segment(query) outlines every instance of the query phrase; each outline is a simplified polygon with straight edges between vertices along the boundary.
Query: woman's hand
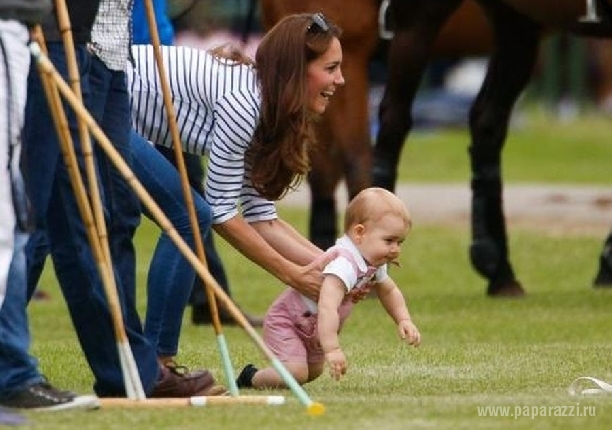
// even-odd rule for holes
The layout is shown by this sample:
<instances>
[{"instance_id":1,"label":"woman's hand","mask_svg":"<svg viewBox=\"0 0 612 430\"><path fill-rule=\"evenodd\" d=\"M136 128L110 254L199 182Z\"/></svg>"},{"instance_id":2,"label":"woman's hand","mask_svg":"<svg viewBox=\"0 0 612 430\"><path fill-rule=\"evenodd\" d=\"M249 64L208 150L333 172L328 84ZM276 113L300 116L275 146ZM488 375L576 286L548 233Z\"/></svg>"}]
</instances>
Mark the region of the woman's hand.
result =
<instances>
[{"instance_id":1,"label":"woman's hand","mask_svg":"<svg viewBox=\"0 0 612 430\"><path fill-rule=\"evenodd\" d=\"M364 299L368 298L371 294L374 284L373 282L369 282L359 288L353 289L347 294L351 299L352 303L356 303Z\"/></svg>"},{"instance_id":2,"label":"woman's hand","mask_svg":"<svg viewBox=\"0 0 612 430\"><path fill-rule=\"evenodd\" d=\"M294 288L304 295L317 302L323 278L322 271L328 263L337 257L338 252L334 250L329 252L323 253L312 262L306 266L302 266L299 268L297 277L291 285Z\"/></svg>"}]
</instances>

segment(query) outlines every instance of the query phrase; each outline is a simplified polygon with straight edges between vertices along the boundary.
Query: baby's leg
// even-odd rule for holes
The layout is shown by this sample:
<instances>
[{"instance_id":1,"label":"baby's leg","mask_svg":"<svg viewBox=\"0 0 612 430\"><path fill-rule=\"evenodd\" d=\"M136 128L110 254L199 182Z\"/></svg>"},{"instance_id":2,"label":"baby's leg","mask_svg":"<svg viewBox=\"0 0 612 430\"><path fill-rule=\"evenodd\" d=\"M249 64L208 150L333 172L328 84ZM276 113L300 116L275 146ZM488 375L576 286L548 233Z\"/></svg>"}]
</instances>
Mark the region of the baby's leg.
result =
<instances>
[{"instance_id":1,"label":"baby's leg","mask_svg":"<svg viewBox=\"0 0 612 430\"><path fill-rule=\"evenodd\" d=\"M308 366L308 378L307 382L310 382L318 378L323 372L325 366L325 362L318 362L314 363L309 363Z\"/></svg>"},{"instance_id":2,"label":"baby's leg","mask_svg":"<svg viewBox=\"0 0 612 430\"><path fill-rule=\"evenodd\" d=\"M266 388L288 388L287 385L278 372L272 367L266 367L268 368L261 369L256 372L252 379L252 386L259 389ZM309 370L308 366L306 362L285 362L283 364L288 371L296 380L301 385L308 382Z\"/></svg>"}]
</instances>

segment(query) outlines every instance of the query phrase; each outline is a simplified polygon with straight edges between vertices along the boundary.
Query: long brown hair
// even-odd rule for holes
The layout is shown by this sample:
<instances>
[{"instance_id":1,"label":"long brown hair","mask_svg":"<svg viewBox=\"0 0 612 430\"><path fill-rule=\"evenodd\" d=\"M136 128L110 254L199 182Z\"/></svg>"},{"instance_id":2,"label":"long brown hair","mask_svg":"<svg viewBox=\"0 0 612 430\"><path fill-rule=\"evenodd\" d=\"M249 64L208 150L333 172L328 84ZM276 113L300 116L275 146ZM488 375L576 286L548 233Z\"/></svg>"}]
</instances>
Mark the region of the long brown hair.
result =
<instances>
[{"instance_id":1,"label":"long brown hair","mask_svg":"<svg viewBox=\"0 0 612 430\"><path fill-rule=\"evenodd\" d=\"M277 200L284 196L288 191L297 187L310 168L309 150L313 148L315 140L312 124L314 114L308 111L307 102L306 76L308 64L326 52L334 38L340 38L341 30L332 23L324 19L320 13L316 18L311 14L297 14L287 16L277 23L264 37L258 47L255 58L256 67L261 87L262 101L260 121L252 143L246 155L246 160L251 169L251 179L254 187L262 196L270 200Z\"/></svg>"}]
</instances>

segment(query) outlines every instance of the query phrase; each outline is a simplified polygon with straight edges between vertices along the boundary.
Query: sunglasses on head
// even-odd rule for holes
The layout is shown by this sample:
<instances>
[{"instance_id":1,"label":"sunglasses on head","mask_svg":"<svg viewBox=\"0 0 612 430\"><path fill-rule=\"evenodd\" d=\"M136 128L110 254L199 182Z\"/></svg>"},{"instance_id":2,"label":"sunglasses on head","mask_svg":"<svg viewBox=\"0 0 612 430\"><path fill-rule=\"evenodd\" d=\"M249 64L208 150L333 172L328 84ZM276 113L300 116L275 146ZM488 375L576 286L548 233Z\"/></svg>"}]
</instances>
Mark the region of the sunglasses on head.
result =
<instances>
[{"instance_id":1,"label":"sunglasses on head","mask_svg":"<svg viewBox=\"0 0 612 430\"><path fill-rule=\"evenodd\" d=\"M311 16L312 23L307 27L307 32L326 32L330 30L330 27L322 13L316 13Z\"/></svg>"}]
</instances>

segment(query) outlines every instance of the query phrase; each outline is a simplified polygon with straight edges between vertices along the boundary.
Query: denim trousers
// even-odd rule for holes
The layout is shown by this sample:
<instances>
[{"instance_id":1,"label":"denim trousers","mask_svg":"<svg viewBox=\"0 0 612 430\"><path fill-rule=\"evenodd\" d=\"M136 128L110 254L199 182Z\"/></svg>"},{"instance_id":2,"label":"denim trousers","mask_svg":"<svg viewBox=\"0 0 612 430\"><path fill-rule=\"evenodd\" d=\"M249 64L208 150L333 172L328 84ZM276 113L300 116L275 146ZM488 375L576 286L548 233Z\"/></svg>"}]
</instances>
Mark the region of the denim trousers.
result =
<instances>
[{"instance_id":1,"label":"denim trousers","mask_svg":"<svg viewBox=\"0 0 612 430\"><path fill-rule=\"evenodd\" d=\"M19 167L20 151L19 139L24 120L24 113L26 98L27 75L30 63L30 54L26 45L29 34L27 28L16 21L0 20L0 217L0 398L9 397L28 386L43 380L38 370L37 360L29 354L30 342L26 296L26 272L23 248L28 236L24 229L25 225L22 221L26 218L26 208L17 203L26 199Z\"/></svg>"},{"instance_id":2,"label":"denim trousers","mask_svg":"<svg viewBox=\"0 0 612 430\"><path fill-rule=\"evenodd\" d=\"M227 295L231 297L231 292L228 279L221 259L214 242L214 236L212 231L203 240L206 262L211 275ZM189 182L191 186L200 196L204 197L204 189L203 185L204 175L204 170L200 156L195 154L183 153L183 156ZM190 299L190 304L207 308L209 307L208 298L203 283L200 277L196 276L193 286ZM158 145L153 146L167 159L176 167L177 163L174 149Z\"/></svg>"},{"instance_id":3,"label":"denim trousers","mask_svg":"<svg viewBox=\"0 0 612 430\"><path fill-rule=\"evenodd\" d=\"M96 260L89 244L85 227L82 221L69 176L61 155L54 125L36 67L32 65L28 80L28 98L26 108L26 123L36 125L24 128L24 148L23 168L28 192L37 222L47 231L53 265L71 316L81 347L95 378L94 391L101 396L125 396L125 391L113 325ZM97 146L94 154L98 171L99 187L103 204L118 296L128 341L138 367L144 390L148 394L154 387L160 373L155 350L144 334L136 308L135 297L135 260L132 237L139 222L139 209L137 199ZM91 56L84 45L76 45L76 52L84 103L120 154L129 162L129 132L131 128L129 101L124 73L109 70L101 61ZM84 178L84 158L79 139L76 116L73 110L67 107L66 114L80 170ZM65 54L61 43L48 43L49 58L62 76L67 77Z\"/></svg>"},{"instance_id":4,"label":"denim trousers","mask_svg":"<svg viewBox=\"0 0 612 430\"><path fill-rule=\"evenodd\" d=\"M7 289L0 311L0 398L8 397L34 383L40 382L44 379L39 372L37 360L29 354L30 338L29 327L26 309L27 305L25 292L26 278L26 267L24 247L28 239L28 234L16 228L14 239L14 252L8 274Z\"/></svg>"},{"instance_id":5,"label":"denim trousers","mask_svg":"<svg viewBox=\"0 0 612 430\"><path fill-rule=\"evenodd\" d=\"M158 356L173 356L177 354L184 311L192 293L192 284L205 296L203 285L194 281L199 279L190 263L185 259L166 233L162 232L158 240L151 260L147 277L147 303L144 334L155 348ZM195 247L189 214L184 200L181 180L178 172L174 166L147 141L133 130L130 141L130 155L135 176L172 224L183 240L193 249ZM221 285L227 285L224 269L212 242L211 221L211 213L209 207L201 195L193 190L192 197L206 254L206 259L210 272ZM27 245L26 251L28 262L28 299L34 293L49 250L45 229L40 228L33 233ZM150 215L144 208L145 215L156 222Z\"/></svg>"},{"instance_id":6,"label":"denim trousers","mask_svg":"<svg viewBox=\"0 0 612 430\"><path fill-rule=\"evenodd\" d=\"M161 356L173 356L177 355L180 332L184 310L188 303L196 275L195 270L189 262L180 252L167 233L162 231L156 245L149 268L147 282L147 306L145 322L145 334L151 343L157 346L157 353ZM193 230L183 192L179 173L177 169L143 137L132 130L130 144L134 172L137 178L163 212L179 235L191 248L195 249ZM200 232L204 242L210 234L212 215L210 207L201 196L192 189L191 193ZM156 222L144 208L144 214Z\"/></svg>"}]
</instances>

